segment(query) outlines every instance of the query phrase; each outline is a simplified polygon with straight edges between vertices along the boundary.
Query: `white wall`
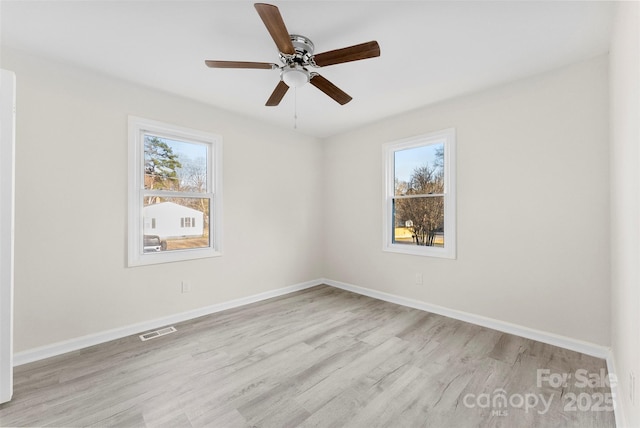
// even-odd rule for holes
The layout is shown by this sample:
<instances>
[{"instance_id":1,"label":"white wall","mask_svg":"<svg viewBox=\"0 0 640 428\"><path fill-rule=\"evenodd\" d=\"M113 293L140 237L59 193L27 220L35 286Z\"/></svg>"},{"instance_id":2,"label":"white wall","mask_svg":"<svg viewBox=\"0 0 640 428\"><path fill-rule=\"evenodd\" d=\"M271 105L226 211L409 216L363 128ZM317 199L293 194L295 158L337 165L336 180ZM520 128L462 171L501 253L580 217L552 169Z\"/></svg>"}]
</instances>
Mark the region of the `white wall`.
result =
<instances>
[{"instance_id":1,"label":"white wall","mask_svg":"<svg viewBox=\"0 0 640 428\"><path fill-rule=\"evenodd\" d=\"M18 75L16 174L15 352L162 317L319 278L322 234L317 225L321 223L321 147L318 141L289 130L283 130L184 99L4 49L1 64ZM224 255L218 258L126 269L127 118L129 114L219 134L224 138ZM192 293L180 294L180 283L184 278L192 283Z\"/></svg>"},{"instance_id":2,"label":"white wall","mask_svg":"<svg viewBox=\"0 0 640 428\"><path fill-rule=\"evenodd\" d=\"M609 244L608 57L601 57L560 70L417 110L323 142L247 119L181 98L6 49L2 50L2 65L18 73L16 241L16 352L324 277L603 345L610 344ZM224 139L224 256L220 258L126 269L127 118L130 114L220 134ZM458 144L458 260L435 259L381 252L382 200L382 143L450 127L456 127ZM193 292L180 295L180 281L191 280ZM424 273L425 285L416 287L413 282L416 272Z\"/></svg>"},{"instance_id":3,"label":"white wall","mask_svg":"<svg viewBox=\"0 0 640 428\"><path fill-rule=\"evenodd\" d=\"M636 396L635 403L631 403L629 396L630 388L629 373L633 371L638 379L640 375L640 336L638 329L640 322L640 129L640 8L638 2L622 2L617 5L610 57L611 107L611 220L612 318L612 346L619 383L619 396L622 401L626 419L629 427L640 427L640 397ZM640 385L636 379L635 390L640 395Z\"/></svg>"},{"instance_id":4,"label":"white wall","mask_svg":"<svg viewBox=\"0 0 640 428\"><path fill-rule=\"evenodd\" d=\"M604 56L563 69L407 113L326 141L324 149L325 204L325 276L333 280L364 287L602 345L610 344L609 253L608 58ZM382 144L391 141L452 127L457 131L458 260L448 260L382 252ZM424 286L414 285L415 273L424 274Z\"/></svg>"}]
</instances>

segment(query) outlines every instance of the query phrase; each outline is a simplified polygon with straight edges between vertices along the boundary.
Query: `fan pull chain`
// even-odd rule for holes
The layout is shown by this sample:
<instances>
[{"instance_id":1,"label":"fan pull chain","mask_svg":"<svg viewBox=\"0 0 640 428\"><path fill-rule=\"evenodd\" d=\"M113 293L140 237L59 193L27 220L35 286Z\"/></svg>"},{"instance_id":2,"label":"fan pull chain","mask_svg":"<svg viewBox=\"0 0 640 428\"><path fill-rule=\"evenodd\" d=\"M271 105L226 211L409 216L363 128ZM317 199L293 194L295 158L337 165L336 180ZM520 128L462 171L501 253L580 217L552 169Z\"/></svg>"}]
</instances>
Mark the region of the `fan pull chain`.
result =
<instances>
[{"instance_id":1,"label":"fan pull chain","mask_svg":"<svg viewBox=\"0 0 640 428\"><path fill-rule=\"evenodd\" d=\"M294 129L297 129L297 87L294 87Z\"/></svg>"}]
</instances>

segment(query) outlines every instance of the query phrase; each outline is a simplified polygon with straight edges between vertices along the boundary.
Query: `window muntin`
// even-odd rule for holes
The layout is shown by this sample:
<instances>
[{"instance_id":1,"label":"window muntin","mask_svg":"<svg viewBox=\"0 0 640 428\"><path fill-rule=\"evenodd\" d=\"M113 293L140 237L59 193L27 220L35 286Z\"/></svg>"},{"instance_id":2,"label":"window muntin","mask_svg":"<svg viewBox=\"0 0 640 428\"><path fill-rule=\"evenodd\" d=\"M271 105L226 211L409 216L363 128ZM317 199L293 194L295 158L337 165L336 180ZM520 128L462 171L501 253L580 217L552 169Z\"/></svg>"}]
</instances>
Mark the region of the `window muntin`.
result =
<instances>
[{"instance_id":1,"label":"window muntin","mask_svg":"<svg viewBox=\"0 0 640 428\"><path fill-rule=\"evenodd\" d=\"M389 251L448 258L455 258L455 191L453 170L455 165L455 131L450 129L387 144L384 148L385 168L385 185L383 250Z\"/></svg>"},{"instance_id":2,"label":"window muntin","mask_svg":"<svg viewBox=\"0 0 640 428\"><path fill-rule=\"evenodd\" d=\"M130 117L130 187L129 262L130 266L185 260L220 255L221 201L221 139L215 135L139 118ZM162 243L156 246L157 239Z\"/></svg>"}]
</instances>

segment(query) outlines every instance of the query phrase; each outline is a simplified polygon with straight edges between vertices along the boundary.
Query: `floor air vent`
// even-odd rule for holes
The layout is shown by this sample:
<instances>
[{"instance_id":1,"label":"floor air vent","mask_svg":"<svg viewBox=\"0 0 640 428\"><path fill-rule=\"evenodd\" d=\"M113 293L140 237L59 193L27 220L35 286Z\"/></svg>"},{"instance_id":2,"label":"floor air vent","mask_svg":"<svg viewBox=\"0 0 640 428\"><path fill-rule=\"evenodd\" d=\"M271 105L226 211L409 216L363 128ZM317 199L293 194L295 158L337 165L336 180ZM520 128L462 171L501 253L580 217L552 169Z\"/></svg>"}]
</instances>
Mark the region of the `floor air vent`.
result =
<instances>
[{"instance_id":1,"label":"floor air vent","mask_svg":"<svg viewBox=\"0 0 640 428\"><path fill-rule=\"evenodd\" d=\"M172 327L168 327L164 328L154 331L149 332L139 335L139 336L142 341L146 341L152 339L172 333L177 331L173 326Z\"/></svg>"}]
</instances>

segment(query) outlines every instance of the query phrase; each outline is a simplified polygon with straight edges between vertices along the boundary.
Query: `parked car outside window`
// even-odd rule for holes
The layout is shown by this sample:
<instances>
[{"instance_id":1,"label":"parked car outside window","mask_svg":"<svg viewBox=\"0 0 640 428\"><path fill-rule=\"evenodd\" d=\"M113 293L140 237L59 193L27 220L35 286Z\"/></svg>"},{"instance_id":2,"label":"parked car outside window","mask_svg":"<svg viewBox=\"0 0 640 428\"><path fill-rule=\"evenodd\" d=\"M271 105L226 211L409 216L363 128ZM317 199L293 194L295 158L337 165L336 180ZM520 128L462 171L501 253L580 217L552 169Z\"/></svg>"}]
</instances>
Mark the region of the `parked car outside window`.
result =
<instances>
[{"instance_id":1,"label":"parked car outside window","mask_svg":"<svg viewBox=\"0 0 640 428\"><path fill-rule=\"evenodd\" d=\"M155 235L143 235L143 250L146 254L146 252L158 252L166 249L166 241L162 241L159 236Z\"/></svg>"}]
</instances>

